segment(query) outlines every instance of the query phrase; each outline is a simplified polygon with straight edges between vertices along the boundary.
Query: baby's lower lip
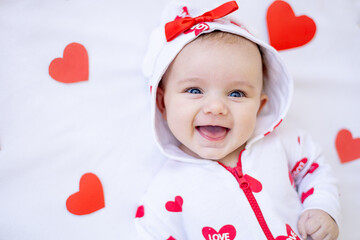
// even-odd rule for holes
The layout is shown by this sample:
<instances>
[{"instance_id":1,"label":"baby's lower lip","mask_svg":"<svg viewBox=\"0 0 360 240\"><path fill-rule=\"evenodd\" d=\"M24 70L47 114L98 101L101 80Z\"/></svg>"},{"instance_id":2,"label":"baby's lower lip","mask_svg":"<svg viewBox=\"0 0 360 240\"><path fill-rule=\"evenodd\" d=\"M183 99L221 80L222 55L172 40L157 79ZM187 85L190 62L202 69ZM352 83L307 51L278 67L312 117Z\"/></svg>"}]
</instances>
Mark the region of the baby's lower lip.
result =
<instances>
[{"instance_id":1,"label":"baby's lower lip","mask_svg":"<svg viewBox=\"0 0 360 240\"><path fill-rule=\"evenodd\" d=\"M208 140L213 141L218 141L223 140L226 136L229 130L228 128L219 126L197 126L196 129L202 137L203 137Z\"/></svg>"}]
</instances>

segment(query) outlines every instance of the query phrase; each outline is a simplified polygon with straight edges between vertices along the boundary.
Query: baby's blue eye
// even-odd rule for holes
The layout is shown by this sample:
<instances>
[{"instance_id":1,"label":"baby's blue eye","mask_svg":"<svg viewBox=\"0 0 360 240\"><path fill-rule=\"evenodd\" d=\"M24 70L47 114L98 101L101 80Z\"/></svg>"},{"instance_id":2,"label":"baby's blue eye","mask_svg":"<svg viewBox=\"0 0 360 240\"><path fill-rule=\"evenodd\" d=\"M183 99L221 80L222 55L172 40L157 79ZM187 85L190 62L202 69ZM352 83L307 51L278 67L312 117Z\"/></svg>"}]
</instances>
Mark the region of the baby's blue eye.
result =
<instances>
[{"instance_id":1,"label":"baby's blue eye","mask_svg":"<svg viewBox=\"0 0 360 240\"><path fill-rule=\"evenodd\" d=\"M241 91L234 91L230 93L229 96L231 97L235 97L240 98L241 97L245 97L245 94Z\"/></svg>"},{"instance_id":2,"label":"baby's blue eye","mask_svg":"<svg viewBox=\"0 0 360 240\"><path fill-rule=\"evenodd\" d=\"M190 88L186 90L187 93L196 94L201 94L201 90L200 90L197 88Z\"/></svg>"}]
</instances>

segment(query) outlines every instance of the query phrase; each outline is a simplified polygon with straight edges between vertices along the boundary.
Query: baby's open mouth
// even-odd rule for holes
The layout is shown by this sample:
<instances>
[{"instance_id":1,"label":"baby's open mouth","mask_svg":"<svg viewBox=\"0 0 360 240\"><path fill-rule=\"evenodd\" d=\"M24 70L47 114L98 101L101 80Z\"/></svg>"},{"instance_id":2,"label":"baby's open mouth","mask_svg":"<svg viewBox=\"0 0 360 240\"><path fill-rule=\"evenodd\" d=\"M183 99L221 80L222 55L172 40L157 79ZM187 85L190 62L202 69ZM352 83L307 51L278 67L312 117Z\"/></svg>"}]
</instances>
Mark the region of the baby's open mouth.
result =
<instances>
[{"instance_id":1,"label":"baby's open mouth","mask_svg":"<svg viewBox=\"0 0 360 240\"><path fill-rule=\"evenodd\" d=\"M208 140L213 141L218 141L224 139L229 131L230 131L230 129L225 127L219 126L215 126L207 125L205 126L197 126L196 129L200 134L202 136Z\"/></svg>"}]
</instances>

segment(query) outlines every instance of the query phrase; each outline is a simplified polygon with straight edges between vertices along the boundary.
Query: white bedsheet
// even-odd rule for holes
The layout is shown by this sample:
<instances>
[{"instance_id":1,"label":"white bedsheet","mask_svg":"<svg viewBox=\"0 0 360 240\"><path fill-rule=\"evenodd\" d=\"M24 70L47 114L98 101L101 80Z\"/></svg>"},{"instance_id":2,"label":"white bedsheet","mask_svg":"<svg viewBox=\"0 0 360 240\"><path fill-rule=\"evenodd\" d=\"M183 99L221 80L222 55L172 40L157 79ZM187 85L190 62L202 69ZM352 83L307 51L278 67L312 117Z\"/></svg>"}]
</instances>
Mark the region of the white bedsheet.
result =
<instances>
[{"instance_id":1,"label":"white bedsheet","mask_svg":"<svg viewBox=\"0 0 360 240\"><path fill-rule=\"evenodd\" d=\"M163 164L163 159L155 147L151 137L148 96L149 88L141 73L141 65L150 31L158 22L166 0L147 1L85 0L40 1L2 0L0 4L0 200L0 239L9 240L38 239L135 239L134 219L138 201L155 172ZM340 239L345 240L360 239L358 228L360 212L360 106L360 2L353 0L336 0L332 1L312 0L288 0L296 16L306 15L316 23L315 36L306 45L281 51L295 80L295 96L288 118L283 122L290 127L298 127L306 129L323 145L324 153L334 167L339 178L343 216ZM267 9L274 1L267 0L259 1L239 0L238 16L253 33L269 41L266 20ZM74 83L62 83L58 71L67 66L64 62L51 64L54 59L63 58L64 50L69 46L67 54L80 56L77 61L81 73L72 73ZM200 3L214 8L220 1L196 0ZM340 142L336 149L336 138Z\"/></svg>"}]
</instances>

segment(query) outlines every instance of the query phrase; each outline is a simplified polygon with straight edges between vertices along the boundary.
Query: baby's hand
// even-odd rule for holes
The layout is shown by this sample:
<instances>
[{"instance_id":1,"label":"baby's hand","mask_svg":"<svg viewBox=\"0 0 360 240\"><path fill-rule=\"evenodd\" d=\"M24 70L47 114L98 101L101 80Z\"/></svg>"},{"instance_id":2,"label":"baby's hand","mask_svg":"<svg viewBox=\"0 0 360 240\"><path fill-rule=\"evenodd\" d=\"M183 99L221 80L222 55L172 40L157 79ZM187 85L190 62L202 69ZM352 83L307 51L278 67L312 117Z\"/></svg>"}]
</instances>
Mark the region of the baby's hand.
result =
<instances>
[{"instance_id":1,"label":"baby's hand","mask_svg":"<svg viewBox=\"0 0 360 240\"><path fill-rule=\"evenodd\" d=\"M303 239L307 239L307 236L311 236L312 240L336 240L338 236L339 232L338 226L331 216L322 210L316 209L310 209L302 213L299 219L298 224L298 228L299 232L302 236Z\"/></svg>"}]
</instances>

